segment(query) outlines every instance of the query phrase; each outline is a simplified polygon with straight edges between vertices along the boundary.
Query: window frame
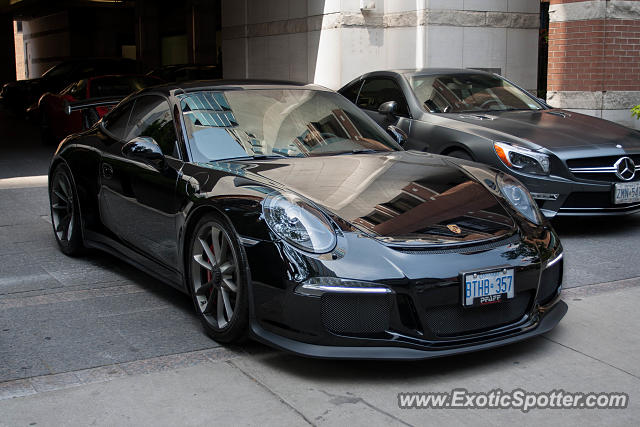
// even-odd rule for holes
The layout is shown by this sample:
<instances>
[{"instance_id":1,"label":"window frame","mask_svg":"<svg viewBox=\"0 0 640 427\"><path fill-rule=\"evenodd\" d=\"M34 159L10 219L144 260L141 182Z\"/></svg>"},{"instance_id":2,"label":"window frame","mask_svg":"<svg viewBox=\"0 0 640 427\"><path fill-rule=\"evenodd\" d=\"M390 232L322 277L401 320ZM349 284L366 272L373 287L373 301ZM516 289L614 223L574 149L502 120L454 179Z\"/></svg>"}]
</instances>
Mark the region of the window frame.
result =
<instances>
[{"instance_id":1,"label":"window frame","mask_svg":"<svg viewBox=\"0 0 640 427\"><path fill-rule=\"evenodd\" d=\"M108 123L108 116L113 110L101 120L100 127L107 135L123 144L125 144L131 140L125 140L124 135L129 129L132 115L135 109L135 106L139 98L146 96L155 96L162 99L167 103L176 136L176 151L178 158L170 154L164 154L165 156L182 161L184 161L186 153L183 146L185 145L183 140L182 133L183 132L182 123L176 123L176 118L174 112L174 105L166 95L155 92L137 94L136 96L122 101L122 103L126 103L131 105L131 109L124 132L122 137L118 137L106 127L104 119L106 118Z\"/></svg>"}]
</instances>

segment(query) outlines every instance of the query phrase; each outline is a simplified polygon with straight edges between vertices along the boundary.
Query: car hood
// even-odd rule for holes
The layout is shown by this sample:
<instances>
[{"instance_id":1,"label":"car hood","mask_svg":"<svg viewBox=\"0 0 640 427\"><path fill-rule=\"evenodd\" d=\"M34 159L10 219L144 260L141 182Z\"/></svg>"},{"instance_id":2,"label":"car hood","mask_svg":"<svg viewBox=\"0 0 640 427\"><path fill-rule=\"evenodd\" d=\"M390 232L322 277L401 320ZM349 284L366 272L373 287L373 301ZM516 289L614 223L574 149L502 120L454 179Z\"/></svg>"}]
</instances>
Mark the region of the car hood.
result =
<instances>
[{"instance_id":1,"label":"car hood","mask_svg":"<svg viewBox=\"0 0 640 427\"><path fill-rule=\"evenodd\" d=\"M640 133L636 131L609 121L586 115L557 109L552 110L495 112L476 114L453 114L439 115L447 118L447 126L488 138L493 140L530 142L553 151L558 151L591 148L596 149L613 148L617 145L621 145L626 149L640 149Z\"/></svg>"},{"instance_id":2,"label":"car hood","mask_svg":"<svg viewBox=\"0 0 640 427\"><path fill-rule=\"evenodd\" d=\"M462 161L459 165L442 156L409 151L400 152L281 159L255 162L243 169L247 178L266 180L272 185L292 191L307 198L353 226L390 244L409 245L467 243L497 239L512 234L515 229L514 221L499 201L498 193L492 193L489 188L497 188L494 181L495 173L481 165ZM479 175L485 184L478 182Z\"/></svg>"},{"instance_id":3,"label":"car hood","mask_svg":"<svg viewBox=\"0 0 640 427\"><path fill-rule=\"evenodd\" d=\"M12 82L6 83L4 86L8 88L13 88L22 90L26 90L38 87L46 83L47 79L42 77L36 78L24 80L20 80Z\"/></svg>"}]
</instances>

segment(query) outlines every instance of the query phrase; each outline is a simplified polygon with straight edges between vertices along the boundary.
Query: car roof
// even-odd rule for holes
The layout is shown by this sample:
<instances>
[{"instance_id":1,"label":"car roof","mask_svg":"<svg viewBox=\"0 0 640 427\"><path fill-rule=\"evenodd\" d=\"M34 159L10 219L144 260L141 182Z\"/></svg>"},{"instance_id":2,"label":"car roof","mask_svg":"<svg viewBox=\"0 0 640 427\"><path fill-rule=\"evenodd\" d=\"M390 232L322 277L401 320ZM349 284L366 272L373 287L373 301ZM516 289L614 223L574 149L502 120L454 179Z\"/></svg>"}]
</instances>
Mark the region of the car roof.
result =
<instances>
[{"instance_id":1,"label":"car roof","mask_svg":"<svg viewBox=\"0 0 640 427\"><path fill-rule=\"evenodd\" d=\"M398 74L407 76L428 75L453 74L463 74L493 75L492 73L476 69L458 68L417 68L413 69L400 69L380 70L367 73L360 77L369 77L377 75L396 75Z\"/></svg>"},{"instance_id":2,"label":"car roof","mask_svg":"<svg viewBox=\"0 0 640 427\"><path fill-rule=\"evenodd\" d=\"M208 90L239 90L262 89L305 89L325 91L331 91L330 89L317 85L297 82L273 80L230 80L220 79L218 80L201 80L176 83L168 83L159 85L144 89L137 93L138 95L150 92L158 93L159 92L167 96L180 95L178 94Z\"/></svg>"}]
</instances>

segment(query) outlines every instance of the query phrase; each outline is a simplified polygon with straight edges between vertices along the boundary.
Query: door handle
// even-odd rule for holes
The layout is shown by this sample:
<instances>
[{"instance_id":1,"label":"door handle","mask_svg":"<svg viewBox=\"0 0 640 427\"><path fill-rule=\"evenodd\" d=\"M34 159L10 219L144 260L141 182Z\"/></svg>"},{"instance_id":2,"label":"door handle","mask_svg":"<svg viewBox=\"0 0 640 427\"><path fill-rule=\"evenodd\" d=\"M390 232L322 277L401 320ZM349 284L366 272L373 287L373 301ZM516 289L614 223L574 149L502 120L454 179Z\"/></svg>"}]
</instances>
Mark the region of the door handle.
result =
<instances>
[{"instance_id":1,"label":"door handle","mask_svg":"<svg viewBox=\"0 0 640 427\"><path fill-rule=\"evenodd\" d=\"M102 163L101 168L101 172L102 176L106 179L110 179L113 177L114 173L113 167L110 164L106 163Z\"/></svg>"}]
</instances>

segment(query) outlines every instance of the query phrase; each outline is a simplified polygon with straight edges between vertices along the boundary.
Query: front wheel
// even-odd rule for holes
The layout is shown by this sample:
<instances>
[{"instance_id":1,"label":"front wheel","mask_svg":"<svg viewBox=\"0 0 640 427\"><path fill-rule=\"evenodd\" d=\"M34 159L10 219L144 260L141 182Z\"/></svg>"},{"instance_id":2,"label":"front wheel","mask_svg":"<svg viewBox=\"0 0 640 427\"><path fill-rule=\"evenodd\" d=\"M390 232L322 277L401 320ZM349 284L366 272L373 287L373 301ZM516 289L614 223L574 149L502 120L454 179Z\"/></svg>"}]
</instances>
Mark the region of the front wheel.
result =
<instances>
[{"instance_id":1,"label":"front wheel","mask_svg":"<svg viewBox=\"0 0 640 427\"><path fill-rule=\"evenodd\" d=\"M54 234L57 242L63 252L68 255L73 256L81 254L83 250L83 246L81 232L81 226L76 189L71 178L70 173L65 165L59 164L50 176L49 190L50 210Z\"/></svg>"},{"instance_id":2,"label":"front wheel","mask_svg":"<svg viewBox=\"0 0 640 427\"><path fill-rule=\"evenodd\" d=\"M214 215L205 215L196 226L190 240L190 249L187 262L188 281L195 308L208 335L217 341L225 343L238 342L246 337L248 321L248 301L247 290L249 278L249 272L244 249L240 244L235 232L231 227Z\"/></svg>"}]
</instances>

